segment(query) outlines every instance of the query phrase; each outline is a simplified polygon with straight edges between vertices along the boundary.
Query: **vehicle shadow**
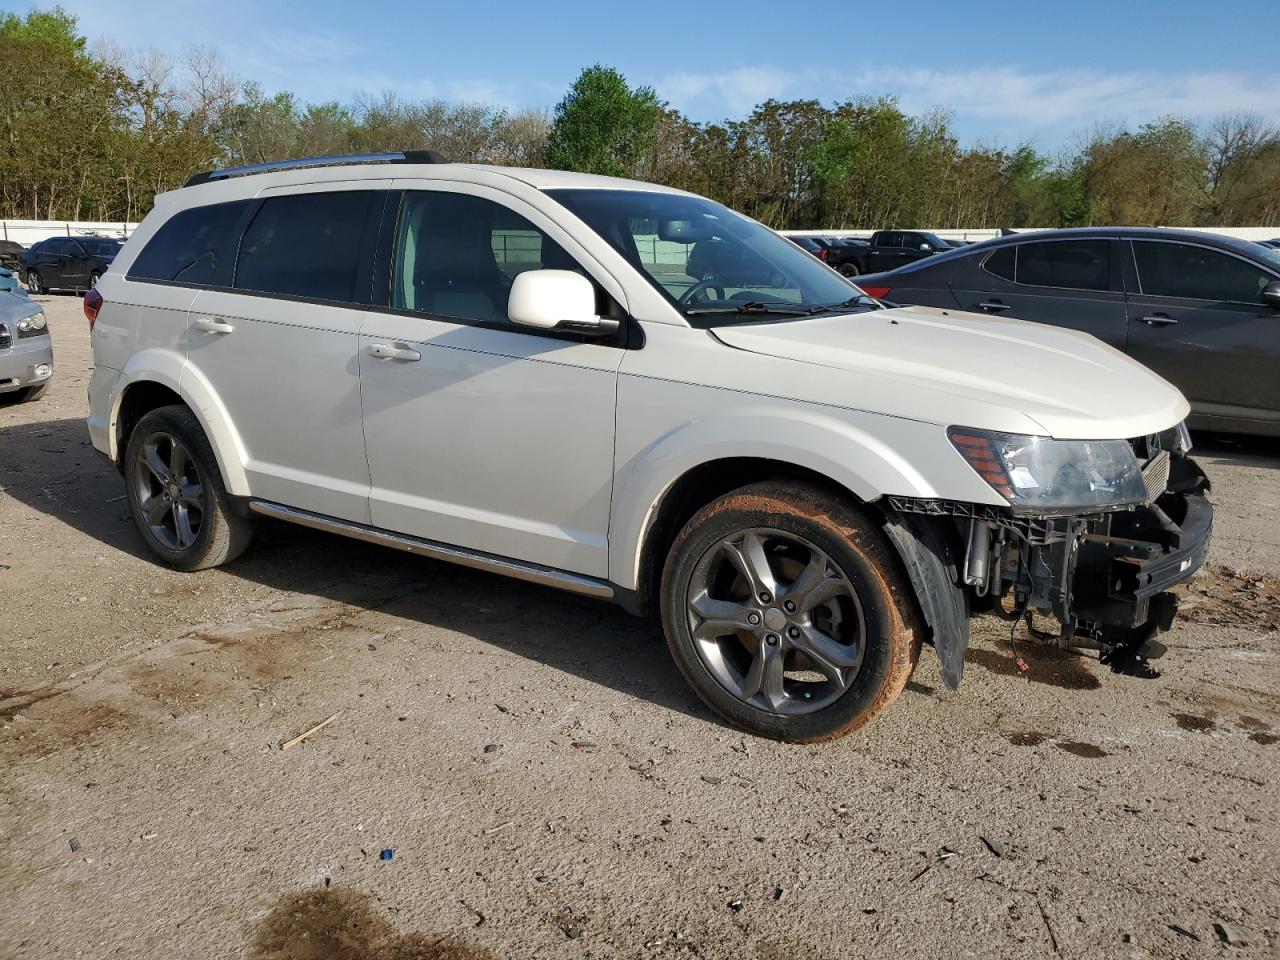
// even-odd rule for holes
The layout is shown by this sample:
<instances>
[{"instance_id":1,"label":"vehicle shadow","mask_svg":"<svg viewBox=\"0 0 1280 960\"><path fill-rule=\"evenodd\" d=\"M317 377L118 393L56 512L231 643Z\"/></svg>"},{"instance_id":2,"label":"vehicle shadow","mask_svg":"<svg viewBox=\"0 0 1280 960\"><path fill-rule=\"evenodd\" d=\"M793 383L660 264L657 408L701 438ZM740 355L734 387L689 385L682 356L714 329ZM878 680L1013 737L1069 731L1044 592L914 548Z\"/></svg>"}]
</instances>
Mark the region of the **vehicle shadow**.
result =
<instances>
[{"instance_id":1,"label":"vehicle shadow","mask_svg":"<svg viewBox=\"0 0 1280 960\"><path fill-rule=\"evenodd\" d=\"M260 524L252 546L243 557L220 570L191 574L195 577L232 576L287 593L324 599L455 632L624 693L703 720L719 723L686 685L666 650L657 621L637 619L611 604L287 524L268 521ZM119 474L89 446L82 419L0 424L0 518L9 497L72 528L110 548L150 562L151 555L131 519Z\"/></svg>"},{"instance_id":2,"label":"vehicle shadow","mask_svg":"<svg viewBox=\"0 0 1280 960\"><path fill-rule=\"evenodd\" d=\"M1192 435L1193 445L1192 456L1206 456L1229 461L1245 465L1280 469L1280 437L1269 437L1196 431Z\"/></svg>"}]
</instances>

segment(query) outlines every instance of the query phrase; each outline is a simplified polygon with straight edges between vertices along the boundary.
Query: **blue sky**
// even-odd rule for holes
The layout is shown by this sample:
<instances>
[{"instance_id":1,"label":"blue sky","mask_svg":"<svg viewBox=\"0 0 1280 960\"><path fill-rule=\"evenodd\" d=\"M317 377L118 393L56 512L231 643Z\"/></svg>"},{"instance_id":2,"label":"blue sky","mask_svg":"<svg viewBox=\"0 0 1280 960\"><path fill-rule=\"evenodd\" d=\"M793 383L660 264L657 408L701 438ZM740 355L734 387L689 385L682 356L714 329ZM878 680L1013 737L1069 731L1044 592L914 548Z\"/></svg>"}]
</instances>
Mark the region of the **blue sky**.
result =
<instances>
[{"instance_id":1,"label":"blue sky","mask_svg":"<svg viewBox=\"0 0 1280 960\"><path fill-rule=\"evenodd\" d=\"M1030 141L1051 152L1096 123L1140 123L1169 112L1201 118L1228 111L1254 112L1280 124L1280 71L1274 69L1278 0L1043 2L845 0L844 4L779 2L503 2L464 3L247 0L61 0L91 39L108 38L127 48L156 48L175 55L194 44L216 47L229 69L274 91L291 89L305 100L349 100L358 92L487 101L510 107L552 107L582 67L598 61L615 67L699 121L739 116L767 97L833 100L862 95L896 94L909 113L947 106L963 140L999 145Z\"/></svg>"}]
</instances>

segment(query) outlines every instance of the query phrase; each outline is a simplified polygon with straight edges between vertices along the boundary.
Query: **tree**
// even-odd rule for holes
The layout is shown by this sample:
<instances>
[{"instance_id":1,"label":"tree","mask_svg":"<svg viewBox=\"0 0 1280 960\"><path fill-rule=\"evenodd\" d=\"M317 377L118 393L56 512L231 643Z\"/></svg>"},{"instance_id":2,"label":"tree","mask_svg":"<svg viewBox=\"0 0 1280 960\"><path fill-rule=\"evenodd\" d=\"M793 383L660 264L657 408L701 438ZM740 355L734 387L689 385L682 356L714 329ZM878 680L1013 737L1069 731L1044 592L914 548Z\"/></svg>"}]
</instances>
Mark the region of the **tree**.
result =
<instances>
[{"instance_id":1,"label":"tree","mask_svg":"<svg viewBox=\"0 0 1280 960\"><path fill-rule=\"evenodd\" d=\"M618 71L598 64L584 69L563 99L557 104L548 140L546 161L553 168L617 176L638 176L651 161L657 129L663 108L653 90L645 85L632 90Z\"/></svg>"}]
</instances>

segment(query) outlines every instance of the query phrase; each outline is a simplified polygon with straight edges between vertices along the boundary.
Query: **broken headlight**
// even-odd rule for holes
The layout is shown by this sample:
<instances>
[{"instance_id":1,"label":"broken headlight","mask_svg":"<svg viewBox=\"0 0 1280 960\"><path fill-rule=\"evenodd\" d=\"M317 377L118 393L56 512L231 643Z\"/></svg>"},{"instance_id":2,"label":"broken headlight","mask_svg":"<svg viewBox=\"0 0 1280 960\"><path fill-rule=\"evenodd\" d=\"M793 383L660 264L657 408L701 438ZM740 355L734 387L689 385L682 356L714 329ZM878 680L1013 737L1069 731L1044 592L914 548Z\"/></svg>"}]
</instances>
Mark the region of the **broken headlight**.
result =
<instances>
[{"instance_id":1,"label":"broken headlight","mask_svg":"<svg viewBox=\"0 0 1280 960\"><path fill-rule=\"evenodd\" d=\"M953 426L947 433L953 445L975 471L1017 511L1063 513L1136 504L1146 501L1147 492L1139 463L1127 440L1055 440L1043 437L1007 434Z\"/></svg>"}]
</instances>

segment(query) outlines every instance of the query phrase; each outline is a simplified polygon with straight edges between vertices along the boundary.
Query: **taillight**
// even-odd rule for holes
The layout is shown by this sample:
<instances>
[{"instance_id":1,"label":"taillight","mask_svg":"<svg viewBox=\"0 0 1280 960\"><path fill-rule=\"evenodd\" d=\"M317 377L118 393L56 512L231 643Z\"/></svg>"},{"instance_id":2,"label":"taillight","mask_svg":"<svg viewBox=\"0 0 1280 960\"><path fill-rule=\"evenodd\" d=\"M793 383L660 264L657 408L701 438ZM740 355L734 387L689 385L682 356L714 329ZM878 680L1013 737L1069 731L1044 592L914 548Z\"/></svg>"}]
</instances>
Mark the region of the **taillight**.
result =
<instances>
[{"instance_id":1,"label":"taillight","mask_svg":"<svg viewBox=\"0 0 1280 960\"><path fill-rule=\"evenodd\" d=\"M863 285L859 284L860 288L869 296L875 299L885 299L890 292L892 288L888 286L872 285Z\"/></svg>"},{"instance_id":2,"label":"taillight","mask_svg":"<svg viewBox=\"0 0 1280 960\"><path fill-rule=\"evenodd\" d=\"M91 332L103 303L103 298L96 288L92 288L86 291L83 300L83 311L89 323Z\"/></svg>"},{"instance_id":3,"label":"taillight","mask_svg":"<svg viewBox=\"0 0 1280 960\"><path fill-rule=\"evenodd\" d=\"M824 247L820 247L817 252L818 258L824 262L827 262L829 253L828 249Z\"/></svg>"}]
</instances>

